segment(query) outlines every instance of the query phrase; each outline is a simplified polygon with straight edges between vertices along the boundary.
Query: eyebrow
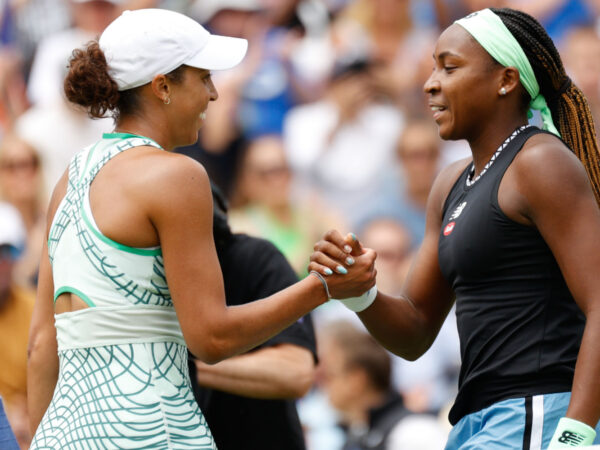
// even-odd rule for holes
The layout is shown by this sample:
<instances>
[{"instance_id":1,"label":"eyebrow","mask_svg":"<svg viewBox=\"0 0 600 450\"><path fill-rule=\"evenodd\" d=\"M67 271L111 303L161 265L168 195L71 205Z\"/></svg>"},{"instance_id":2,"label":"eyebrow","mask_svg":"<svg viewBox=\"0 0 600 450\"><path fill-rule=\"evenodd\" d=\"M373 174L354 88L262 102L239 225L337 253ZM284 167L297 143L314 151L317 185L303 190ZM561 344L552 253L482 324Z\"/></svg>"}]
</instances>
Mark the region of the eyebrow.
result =
<instances>
[{"instance_id":1,"label":"eyebrow","mask_svg":"<svg viewBox=\"0 0 600 450\"><path fill-rule=\"evenodd\" d=\"M448 56L459 57L461 56L457 54L449 51L444 51L438 55L437 59L442 59ZM432 56L435 61L436 57L435 52Z\"/></svg>"}]
</instances>

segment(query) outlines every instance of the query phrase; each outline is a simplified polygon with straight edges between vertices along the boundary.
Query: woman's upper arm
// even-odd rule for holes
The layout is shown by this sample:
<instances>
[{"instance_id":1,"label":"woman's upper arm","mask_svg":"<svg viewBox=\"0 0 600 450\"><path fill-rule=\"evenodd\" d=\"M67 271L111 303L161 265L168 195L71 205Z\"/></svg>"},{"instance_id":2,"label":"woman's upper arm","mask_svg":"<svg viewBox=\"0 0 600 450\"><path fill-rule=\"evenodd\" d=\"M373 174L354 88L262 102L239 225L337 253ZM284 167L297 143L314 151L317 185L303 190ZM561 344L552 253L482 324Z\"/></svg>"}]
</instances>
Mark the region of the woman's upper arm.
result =
<instances>
[{"instance_id":1,"label":"woman's upper arm","mask_svg":"<svg viewBox=\"0 0 600 450\"><path fill-rule=\"evenodd\" d=\"M453 303L453 296L451 288L440 270L438 255L438 243L442 220L443 206L447 196L462 169L466 166L466 161L460 161L443 170L434 183L428 200L425 237L412 263L399 299L379 293L373 305L360 314L360 318L377 340L389 350L398 355L410 360L417 359L428 349L435 339Z\"/></svg>"},{"instance_id":2,"label":"woman's upper arm","mask_svg":"<svg viewBox=\"0 0 600 450\"><path fill-rule=\"evenodd\" d=\"M32 317L30 328L28 348L28 374L27 378L28 392L28 411L32 434L36 430L51 400L58 375L58 362L56 332L54 324L54 289L51 265L48 254L47 236L54 215L66 191L67 179L66 173L58 184L53 194L50 204L47 217L47 224L40 264L37 295Z\"/></svg>"},{"instance_id":3,"label":"woman's upper arm","mask_svg":"<svg viewBox=\"0 0 600 450\"><path fill-rule=\"evenodd\" d=\"M517 187L525 200L525 214L537 228L553 253L570 290L581 309L585 312L590 308L600 308L600 278L597 273L600 263L600 211L584 169L578 158L556 139L546 137L537 144L523 150L515 162Z\"/></svg>"},{"instance_id":4,"label":"woman's upper arm","mask_svg":"<svg viewBox=\"0 0 600 450\"><path fill-rule=\"evenodd\" d=\"M46 227L43 244L38 277L37 295L32 317L30 328L30 335L29 344L30 348L37 343L37 334L43 331L44 335L43 340L46 341L50 336L55 337L47 342L56 344L54 321L54 289L51 264L49 258L47 241L52 222L59 205L66 193L69 173L65 172L57 184L49 204L46 221Z\"/></svg>"},{"instance_id":5,"label":"woman's upper arm","mask_svg":"<svg viewBox=\"0 0 600 450\"><path fill-rule=\"evenodd\" d=\"M225 299L222 275L215 248L212 230L212 196L208 177L203 167L195 161L180 155L167 155L169 159L165 158L157 176L157 182L146 197L151 201L149 214L158 234L163 255L166 274L175 309L186 341L193 353L203 353L196 344L205 342L211 320L225 311ZM199 317L203 323L199 327Z\"/></svg>"}]
</instances>

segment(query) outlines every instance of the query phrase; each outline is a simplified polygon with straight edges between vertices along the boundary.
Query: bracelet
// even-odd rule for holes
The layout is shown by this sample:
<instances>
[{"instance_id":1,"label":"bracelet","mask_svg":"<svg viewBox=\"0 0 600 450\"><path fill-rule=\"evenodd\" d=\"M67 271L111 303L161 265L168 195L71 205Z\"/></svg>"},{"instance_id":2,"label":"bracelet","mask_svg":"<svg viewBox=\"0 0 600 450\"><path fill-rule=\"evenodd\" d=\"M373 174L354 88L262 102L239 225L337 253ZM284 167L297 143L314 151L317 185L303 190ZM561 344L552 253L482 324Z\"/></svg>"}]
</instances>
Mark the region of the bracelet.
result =
<instances>
[{"instance_id":1,"label":"bracelet","mask_svg":"<svg viewBox=\"0 0 600 450\"><path fill-rule=\"evenodd\" d=\"M548 448L551 449L557 449L575 447L580 447L592 445L596 436L596 431L590 426L582 422L566 417L561 417Z\"/></svg>"},{"instance_id":2,"label":"bracelet","mask_svg":"<svg viewBox=\"0 0 600 450\"><path fill-rule=\"evenodd\" d=\"M325 289L328 300L332 298L331 297L326 280L325 279L320 273L314 270L310 271L309 275L313 275L317 277L321 282L323 285L324 289Z\"/></svg>"},{"instance_id":3,"label":"bracelet","mask_svg":"<svg viewBox=\"0 0 600 450\"><path fill-rule=\"evenodd\" d=\"M376 285L367 291L360 296L356 297L347 298L337 300L342 303L349 309L354 312L361 312L368 308L374 302L377 295L377 289Z\"/></svg>"}]
</instances>

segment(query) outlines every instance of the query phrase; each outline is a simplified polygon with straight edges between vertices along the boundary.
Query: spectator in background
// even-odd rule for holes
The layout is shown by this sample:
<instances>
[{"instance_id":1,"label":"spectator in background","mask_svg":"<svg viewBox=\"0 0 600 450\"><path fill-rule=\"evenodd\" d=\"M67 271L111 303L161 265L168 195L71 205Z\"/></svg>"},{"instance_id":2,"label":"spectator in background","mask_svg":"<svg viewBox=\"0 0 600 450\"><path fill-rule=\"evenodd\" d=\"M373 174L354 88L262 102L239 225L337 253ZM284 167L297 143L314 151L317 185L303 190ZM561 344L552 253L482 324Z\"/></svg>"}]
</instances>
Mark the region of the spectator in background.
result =
<instances>
[{"instance_id":1,"label":"spectator in background","mask_svg":"<svg viewBox=\"0 0 600 450\"><path fill-rule=\"evenodd\" d=\"M43 170L46 192L51 192L75 153L96 140L97 136L112 129L112 120L107 118L96 120L90 119L84 111L67 102L63 93L63 83L72 51L97 37L102 31L120 12L119 0L74 0L69 3L73 21L71 28L49 35L40 41L35 54L28 82L28 93L33 106L16 121L16 131L28 144L39 151Z\"/></svg>"},{"instance_id":2,"label":"spectator in background","mask_svg":"<svg viewBox=\"0 0 600 450\"><path fill-rule=\"evenodd\" d=\"M564 38L566 33L570 28L589 25L592 25L592 9L587 0L504 0L501 6L520 10L533 16L538 20L547 31L549 35L556 44L560 44Z\"/></svg>"},{"instance_id":3,"label":"spectator in background","mask_svg":"<svg viewBox=\"0 0 600 450\"><path fill-rule=\"evenodd\" d=\"M231 210L230 221L233 231L262 237L271 241L283 253L298 275L306 276L306 268L313 244L324 231L338 223L328 212L314 204L307 204L301 201L293 202L291 198L292 173L287 163L282 140L276 135L258 137L249 144L242 156L232 204L236 208Z\"/></svg>"},{"instance_id":4,"label":"spectator in background","mask_svg":"<svg viewBox=\"0 0 600 450\"><path fill-rule=\"evenodd\" d=\"M28 84L28 92L29 98L34 105L53 104L65 98L62 90L63 81L67 73L68 61L73 50L98 37L107 25L118 16L121 10L119 6L122 0L68 0L72 21L72 27L62 31L48 35L40 41L37 47L30 72Z\"/></svg>"},{"instance_id":5,"label":"spectator in background","mask_svg":"<svg viewBox=\"0 0 600 450\"><path fill-rule=\"evenodd\" d=\"M414 244L418 245L423 239L425 228L425 207L430 190L441 165L440 154L441 142L435 126L431 121L423 119L412 119L406 125L396 144L396 172L388 176L386 187L380 196L372 198L362 209L359 223L363 224L373 217L382 216L390 217L404 224L410 231Z\"/></svg>"},{"instance_id":6,"label":"spectator in background","mask_svg":"<svg viewBox=\"0 0 600 450\"><path fill-rule=\"evenodd\" d=\"M378 289L387 292L399 293L412 260L413 240L410 230L399 221L380 215L369 220L359 232L364 245L375 250L378 256L375 265L377 271Z\"/></svg>"},{"instance_id":7,"label":"spectator in background","mask_svg":"<svg viewBox=\"0 0 600 450\"><path fill-rule=\"evenodd\" d=\"M586 96L591 111L597 124L600 119L600 38L596 29L591 27L577 27L570 30L566 35L560 49L566 71L573 80Z\"/></svg>"},{"instance_id":8,"label":"spectator in background","mask_svg":"<svg viewBox=\"0 0 600 450\"><path fill-rule=\"evenodd\" d=\"M45 224L45 212L47 205L47 197L45 192L39 156L35 150L19 137L15 132L4 135L0 142L0 200L10 203L18 210L25 226L27 237L23 254L14 268L14 277L20 284L35 288L37 281L37 277Z\"/></svg>"},{"instance_id":9,"label":"spectator in background","mask_svg":"<svg viewBox=\"0 0 600 450\"><path fill-rule=\"evenodd\" d=\"M110 131L113 127L111 119L107 118L92 120L83 112L61 98L56 103L43 105L35 105L29 109L18 118L15 125L15 131L29 146L36 149L39 153L45 191L51 193L56 183L67 167L72 156L86 146L104 132Z\"/></svg>"},{"instance_id":10,"label":"spectator in background","mask_svg":"<svg viewBox=\"0 0 600 450\"><path fill-rule=\"evenodd\" d=\"M385 187L382 181L390 173L394 158L394 149L403 125L403 113L389 102L389 95L380 90L373 77L372 64L363 60L348 62L339 62L334 71L323 99L316 102L299 106L290 111L286 119L284 134L285 148L290 166L298 177L297 192L302 196L318 195L328 207L338 210L351 227L355 226L359 215L356 204L367 204L382 194Z\"/></svg>"},{"instance_id":11,"label":"spectator in background","mask_svg":"<svg viewBox=\"0 0 600 450\"><path fill-rule=\"evenodd\" d=\"M406 409L400 396L391 386L391 357L368 333L356 329L351 323L342 321L333 323L319 331L320 356L322 364L323 380L323 387L331 403L341 414L341 425L346 431L346 440L343 450L393 450L397 449L426 450L435 450L444 448L446 436L435 417L424 415L413 415Z\"/></svg>"},{"instance_id":12,"label":"spectator in background","mask_svg":"<svg viewBox=\"0 0 600 450\"><path fill-rule=\"evenodd\" d=\"M0 444L4 450L18 450L19 448L10 425L6 416L1 397L0 400Z\"/></svg>"},{"instance_id":13,"label":"spectator in background","mask_svg":"<svg viewBox=\"0 0 600 450\"><path fill-rule=\"evenodd\" d=\"M304 34L304 26L297 14L297 7L301 0L263 0L264 9L261 16L266 19L261 32L257 34L254 43L258 44L259 52L258 63L241 90L238 116L244 135L251 139L264 134L281 134L285 116L290 109L302 100L302 93L299 89L301 84L296 82L297 77L290 62L290 56Z\"/></svg>"},{"instance_id":14,"label":"spectator in background","mask_svg":"<svg viewBox=\"0 0 600 450\"><path fill-rule=\"evenodd\" d=\"M568 30L574 27L593 25L593 17L594 3L598 0L460 0L465 13L477 11L481 9L494 7L499 8L511 8L519 10L531 15L537 19L547 31L549 35L556 44L560 44Z\"/></svg>"},{"instance_id":15,"label":"spectator in background","mask_svg":"<svg viewBox=\"0 0 600 450\"><path fill-rule=\"evenodd\" d=\"M410 0L358 0L351 2L339 14L332 26L332 31L338 44L338 55L363 53L369 55L369 59L378 63L374 72L377 82L390 92L395 102L406 111L412 110L416 107L423 108L421 87L429 72L430 53L432 53L438 30L432 27L414 25Z\"/></svg>"},{"instance_id":16,"label":"spectator in background","mask_svg":"<svg viewBox=\"0 0 600 450\"><path fill-rule=\"evenodd\" d=\"M26 95L26 86L23 74L22 59L18 51L0 45L0 137L14 126L14 124L18 117L30 106Z\"/></svg>"},{"instance_id":17,"label":"spectator in background","mask_svg":"<svg viewBox=\"0 0 600 450\"><path fill-rule=\"evenodd\" d=\"M212 77L219 93L219 101L213 104L206 118L206 126L200 131L198 143L177 149L179 153L185 154L200 162L206 169L212 183L218 186L227 197L231 195L235 176L239 163L240 153L247 144L239 119L239 111L240 93L251 74L255 72L260 62L261 54L261 42L264 26L264 20L259 13L263 9L259 0L196 0L190 7L190 15L204 25L213 33L247 39L250 43L247 56L241 64L240 69L235 71L215 72Z\"/></svg>"},{"instance_id":18,"label":"spectator in background","mask_svg":"<svg viewBox=\"0 0 600 450\"><path fill-rule=\"evenodd\" d=\"M315 338L311 318L307 315L280 333L250 352L210 365L195 359L190 360L190 374L195 396L213 434L217 447L221 450L258 449L265 450L305 450L303 435L294 400L303 396L313 384L316 356ZM279 251L267 241L245 235L232 233L227 222L227 205L217 190L213 187L214 208L213 213L213 233L224 281L227 305L238 305L267 297L295 283L297 279L292 268Z\"/></svg>"},{"instance_id":19,"label":"spectator in background","mask_svg":"<svg viewBox=\"0 0 600 450\"><path fill-rule=\"evenodd\" d=\"M18 211L7 203L0 203L0 339L3 343L0 347L0 396L3 400L7 416L19 444L25 448L28 447L31 436L29 429L26 398L27 392L27 352L28 334L35 298L35 291L17 285L13 277L13 270L20 254L25 244L25 230ZM0 435L0 448L4 449L13 447L4 447L5 443Z\"/></svg>"}]
</instances>

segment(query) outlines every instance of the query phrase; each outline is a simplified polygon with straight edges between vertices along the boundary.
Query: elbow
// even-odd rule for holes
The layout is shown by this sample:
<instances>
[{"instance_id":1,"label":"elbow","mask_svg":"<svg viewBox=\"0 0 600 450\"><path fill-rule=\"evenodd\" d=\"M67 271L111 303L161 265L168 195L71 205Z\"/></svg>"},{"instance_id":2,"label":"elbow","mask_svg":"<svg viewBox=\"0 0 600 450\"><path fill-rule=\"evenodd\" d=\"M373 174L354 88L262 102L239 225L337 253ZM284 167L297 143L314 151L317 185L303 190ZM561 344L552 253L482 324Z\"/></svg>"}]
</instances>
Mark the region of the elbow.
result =
<instances>
[{"instance_id":1,"label":"elbow","mask_svg":"<svg viewBox=\"0 0 600 450\"><path fill-rule=\"evenodd\" d=\"M290 386L288 394L288 398L294 399L298 399L304 397L310 390L314 384L316 371L313 363L311 366L299 371L295 376L291 377L293 382Z\"/></svg>"},{"instance_id":2,"label":"elbow","mask_svg":"<svg viewBox=\"0 0 600 450\"><path fill-rule=\"evenodd\" d=\"M39 354L44 354L49 351L54 350L56 345L56 335L54 329L45 332L43 329L32 328L29 339L27 349L27 360L29 364ZM54 348L50 348L53 343Z\"/></svg>"},{"instance_id":3,"label":"elbow","mask_svg":"<svg viewBox=\"0 0 600 450\"><path fill-rule=\"evenodd\" d=\"M393 353L408 361L413 362L417 360L426 353L433 343L433 339L424 339L419 342L412 342L410 346L404 347L399 347L392 350Z\"/></svg>"},{"instance_id":4,"label":"elbow","mask_svg":"<svg viewBox=\"0 0 600 450\"><path fill-rule=\"evenodd\" d=\"M278 398L295 399L304 397L312 387L315 381L315 375L316 371L313 363L310 367L297 368L293 371L291 371L282 379L280 379L279 393Z\"/></svg>"},{"instance_id":5,"label":"elbow","mask_svg":"<svg viewBox=\"0 0 600 450\"><path fill-rule=\"evenodd\" d=\"M217 338L205 337L196 339L196 342L188 342L187 345L192 354L198 359L206 364L213 365L218 363L229 357L234 356L226 340L222 340Z\"/></svg>"},{"instance_id":6,"label":"elbow","mask_svg":"<svg viewBox=\"0 0 600 450\"><path fill-rule=\"evenodd\" d=\"M221 356L220 352L216 351L213 349L207 348L207 346L196 346L192 347L188 345L190 351L197 359L206 364L212 365L216 364L226 358Z\"/></svg>"},{"instance_id":7,"label":"elbow","mask_svg":"<svg viewBox=\"0 0 600 450\"><path fill-rule=\"evenodd\" d=\"M302 397L307 394L314 384L316 376L316 367L314 358L312 353L306 349L293 346L287 346L288 356L292 356L287 360L288 364L280 367L280 375L281 389L284 398L293 399L297 399Z\"/></svg>"}]
</instances>

